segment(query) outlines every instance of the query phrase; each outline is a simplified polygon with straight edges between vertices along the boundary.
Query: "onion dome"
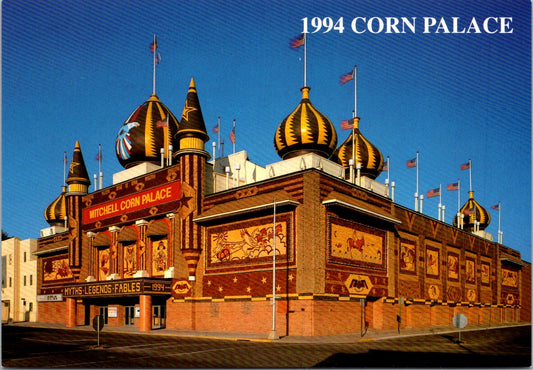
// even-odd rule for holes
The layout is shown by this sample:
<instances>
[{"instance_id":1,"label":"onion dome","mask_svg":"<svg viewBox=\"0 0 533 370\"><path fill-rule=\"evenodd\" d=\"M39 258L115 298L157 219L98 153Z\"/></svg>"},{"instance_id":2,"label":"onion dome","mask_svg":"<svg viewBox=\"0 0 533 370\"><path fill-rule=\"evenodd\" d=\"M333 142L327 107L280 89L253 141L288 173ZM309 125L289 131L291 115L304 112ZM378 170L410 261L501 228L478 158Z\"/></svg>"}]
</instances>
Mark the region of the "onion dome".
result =
<instances>
[{"instance_id":1,"label":"onion dome","mask_svg":"<svg viewBox=\"0 0 533 370\"><path fill-rule=\"evenodd\" d=\"M52 226L63 226L66 215L67 215L66 210L66 197L65 199L66 191L66 186L62 186L62 191L60 195L45 209L44 216L46 221Z\"/></svg>"},{"instance_id":2,"label":"onion dome","mask_svg":"<svg viewBox=\"0 0 533 370\"><path fill-rule=\"evenodd\" d=\"M274 146L279 156L283 159L287 159L308 153L315 153L325 158L329 158L335 149L337 144L337 134L333 125L329 119L315 108L309 99L309 93L310 87L302 87L302 100L294 111L287 116L280 124L276 131L274 139Z\"/></svg>"},{"instance_id":3,"label":"onion dome","mask_svg":"<svg viewBox=\"0 0 533 370\"><path fill-rule=\"evenodd\" d=\"M207 133L194 80L192 77L191 79L178 130L175 135L175 140L179 142L179 146L181 150L190 149L204 150L204 143L210 139Z\"/></svg>"},{"instance_id":4,"label":"onion dome","mask_svg":"<svg viewBox=\"0 0 533 370\"><path fill-rule=\"evenodd\" d=\"M464 215L464 222L463 229L469 231L474 231L474 222L477 221L479 222L479 230L484 230L490 223L491 218L489 212L478 203L473 197L473 191L469 191L469 198L460 210L460 213ZM457 228L457 215L454 219L453 223Z\"/></svg>"},{"instance_id":5,"label":"onion dome","mask_svg":"<svg viewBox=\"0 0 533 370\"><path fill-rule=\"evenodd\" d=\"M91 183L85 164L81 150L80 146L79 141L76 141L75 147L66 182L69 186L68 194L81 194L83 195L88 193L88 188Z\"/></svg>"},{"instance_id":6,"label":"onion dome","mask_svg":"<svg viewBox=\"0 0 533 370\"><path fill-rule=\"evenodd\" d=\"M168 154L169 145L172 145L175 152L178 148L178 143L171 139L174 135L178 126L178 121L169 109L160 101L156 95L152 95L149 99L137 108L126 120L120 129L117 136L115 144L115 151L120 164L126 169L144 162L160 163L160 156L161 148L165 148L165 159Z\"/></svg>"},{"instance_id":7,"label":"onion dome","mask_svg":"<svg viewBox=\"0 0 533 370\"><path fill-rule=\"evenodd\" d=\"M349 170L349 162L354 156L354 166L361 163L361 175L374 179L381 173L383 166L383 156L379 149L364 137L359 130L359 117L355 117L353 120L354 130L348 137L335 151L331 159ZM355 151L353 150L355 146Z\"/></svg>"}]
</instances>

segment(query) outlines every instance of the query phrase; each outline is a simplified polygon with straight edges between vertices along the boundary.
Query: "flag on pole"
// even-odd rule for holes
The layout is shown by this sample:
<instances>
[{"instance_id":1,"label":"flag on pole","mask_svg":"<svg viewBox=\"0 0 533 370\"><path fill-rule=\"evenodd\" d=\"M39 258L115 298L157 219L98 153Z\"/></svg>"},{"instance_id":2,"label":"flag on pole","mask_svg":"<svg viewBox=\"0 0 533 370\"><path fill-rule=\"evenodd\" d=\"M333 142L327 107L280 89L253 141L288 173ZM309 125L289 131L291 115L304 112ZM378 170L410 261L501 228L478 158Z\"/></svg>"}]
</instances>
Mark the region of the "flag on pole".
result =
<instances>
[{"instance_id":1,"label":"flag on pole","mask_svg":"<svg viewBox=\"0 0 533 370\"><path fill-rule=\"evenodd\" d=\"M354 70L351 71L340 76L340 80L339 78L340 85L342 85L346 83L354 78Z\"/></svg>"},{"instance_id":2,"label":"flag on pole","mask_svg":"<svg viewBox=\"0 0 533 370\"><path fill-rule=\"evenodd\" d=\"M388 160L383 163L382 171L388 171Z\"/></svg>"},{"instance_id":3,"label":"flag on pole","mask_svg":"<svg viewBox=\"0 0 533 370\"><path fill-rule=\"evenodd\" d=\"M168 114L165 118L165 119L157 121L156 123L156 127L160 127L160 128L164 127L168 127L168 116L169 116Z\"/></svg>"},{"instance_id":4,"label":"flag on pole","mask_svg":"<svg viewBox=\"0 0 533 370\"><path fill-rule=\"evenodd\" d=\"M406 164L407 168L413 168L417 166L417 161L416 157L412 159L407 161Z\"/></svg>"},{"instance_id":5,"label":"flag on pole","mask_svg":"<svg viewBox=\"0 0 533 370\"><path fill-rule=\"evenodd\" d=\"M230 133L230 140L232 144L235 144L235 127L233 127Z\"/></svg>"},{"instance_id":6,"label":"flag on pole","mask_svg":"<svg viewBox=\"0 0 533 370\"><path fill-rule=\"evenodd\" d=\"M465 209L463 213L466 215L474 215L475 209L473 208L469 208L471 209Z\"/></svg>"},{"instance_id":7,"label":"flag on pole","mask_svg":"<svg viewBox=\"0 0 533 370\"><path fill-rule=\"evenodd\" d=\"M344 130L353 129L354 127L354 120L352 119L348 120L342 120L341 123L341 129Z\"/></svg>"},{"instance_id":8,"label":"flag on pole","mask_svg":"<svg viewBox=\"0 0 533 370\"><path fill-rule=\"evenodd\" d=\"M155 58L155 62L157 66L161 61L161 54L158 52Z\"/></svg>"},{"instance_id":9,"label":"flag on pole","mask_svg":"<svg viewBox=\"0 0 533 370\"><path fill-rule=\"evenodd\" d=\"M450 191L454 191L459 189L459 184L458 182L456 183L452 183L447 185L447 190Z\"/></svg>"},{"instance_id":10,"label":"flag on pole","mask_svg":"<svg viewBox=\"0 0 533 370\"><path fill-rule=\"evenodd\" d=\"M301 47L303 44L304 46L305 38L305 34L303 33L298 36L293 38L290 42L289 47L295 49Z\"/></svg>"},{"instance_id":11,"label":"flag on pole","mask_svg":"<svg viewBox=\"0 0 533 370\"><path fill-rule=\"evenodd\" d=\"M492 209L499 211L500 209L500 205L499 204L491 206Z\"/></svg>"},{"instance_id":12,"label":"flag on pole","mask_svg":"<svg viewBox=\"0 0 533 370\"><path fill-rule=\"evenodd\" d=\"M218 133L220 129L220 125L218 122L217 125L216 124L213 128L213 133Z\"/></svg>"},{"instance_id":13,"label":"flag on pole","mask_svg":"<svg viewBox=\"0 0 533 370\"><path fill-rule=\"evenodd\" d=\"M436 188L427 192L426 197L429 198L433 197L441 195L440 194L440 188Z\"/></svg>"},{"instance_id":14,"label":"flag on pole","mask_svg":"<svg viewBox=\"0 0 533 370\"><path fill-rule=\"evenodd\" d=\"M67 159L67 155L65 151L64 154L64 161L63 159L64 164L67 164L68 160Z\"/></svg>"},{"instance_id":15,"label":"flag on pole","mask_svg":"<svg viewBox=\"0 0 533 370\"><path fill-rule=\"evenodd\" d=\"M461 170L465 170L470 169L470 162L469 162L462 164L460 167Z\"/></svg>"},{"instance_id":16,"label":"flag on pole","mask_svg":"<svg viewBox=\"0 0 533 370\"><path fill-rule=\"evenodd\" d=\"M154 39L150 45L150 49L152 53L155 53L155 51L158 47L158 45L156 37L154 35Z\"/></svg>"},{"instance_id":17,"label":"flag on pole","mask_svg":"<svg viewBox=\"0 0 533 370\"><path fill-rule=\"evenodd\" d=\"M95 158L98 162L99 161L102 160L103 156L101 152L98 152Z\"/></svg>"}]
</instances>

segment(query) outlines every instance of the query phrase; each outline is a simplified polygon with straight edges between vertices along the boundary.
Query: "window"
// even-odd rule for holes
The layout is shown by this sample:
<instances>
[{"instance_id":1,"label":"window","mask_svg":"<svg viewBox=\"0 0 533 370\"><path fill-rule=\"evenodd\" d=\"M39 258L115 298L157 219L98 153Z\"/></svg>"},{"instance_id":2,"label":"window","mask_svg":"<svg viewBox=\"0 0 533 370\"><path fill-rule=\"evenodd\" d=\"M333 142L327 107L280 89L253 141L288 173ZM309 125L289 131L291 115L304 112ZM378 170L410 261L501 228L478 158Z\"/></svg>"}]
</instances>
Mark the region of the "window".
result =
<instances>
[{"instance_id":1,"label":"window","mask_svg":"<svg viewBox=\"0 0 533 370\"><path fill-rule=\"evenodd\" d=\"M23 285L26 286L26 275L24 275L23 280Z\"/></svg>"},{"instance_id":2,"label":"window","mask_svg":"<svg viewBox=\"0 0 533 370\"><path fill-rule=\"evenodd\" d=\"M12 287L12 277L10 277L9 280L9 287Z\"/></svg>"},{"instance_id":3,"label":"window","mask_svg":"<svg viewBox=\"0 0 533 370\"><path fill-rule=\"evenodd\" d=\"M7 270L6 261L7 263L7 258L6 256L2 256L2 288L5 288L6 286Z\"/></svg>"},{"instance_id":4,"label":"window","mask_svg":"<svg viewBox=\"0 0 533 370\"><path fill-rule=\"evenodd\" d=\"M32 286L33 284L33 275L29 275L29 285Z\"/></svg>"},{"instance_id":5,"label":"window","mask_svg":"<svg viewBox=\"0 0 533 370\"><path fill-rule=\"evenodd\" d=\"M23 255L23 262L26 262L27 260L27 252L25 251Z\"/></svg>"}]
</instances>

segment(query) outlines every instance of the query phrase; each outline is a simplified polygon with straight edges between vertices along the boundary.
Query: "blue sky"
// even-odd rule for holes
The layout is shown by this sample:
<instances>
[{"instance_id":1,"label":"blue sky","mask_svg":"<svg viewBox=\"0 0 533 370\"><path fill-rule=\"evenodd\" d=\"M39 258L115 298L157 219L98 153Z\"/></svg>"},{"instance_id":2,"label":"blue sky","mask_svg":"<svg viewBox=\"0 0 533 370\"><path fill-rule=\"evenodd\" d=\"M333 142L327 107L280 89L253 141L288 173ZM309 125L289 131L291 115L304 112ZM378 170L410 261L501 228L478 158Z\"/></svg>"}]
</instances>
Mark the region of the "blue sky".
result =
<instances>
[{"instance_id":1,"label":"blue sky","mask_svg":"<svg viewBox=\"0 0 533 370\"><path fill-rule=\"evenodd\" d=\"M461 180L461 206L468 197L468 171L461 171L459 166L472 158L472 182L475 199L491 213L492 221L487 230L497 237L498 213L489 207L502 201L501 223L504 244L521 252L522 258L531 262L531 4L528 0L470 1L248 1L244 2L119 0L115 1L36 1L6 0L2 2L2 230L21 239L39 237L39 230L47 226L42 212L60 194L63 183L63 152L71 157L76 139L80 141L89 174L98 172L97 145L102 144L104 187L112 184L112 174L122 170L113 150L117 132L130 113L152 95L152 56L148 46L156 33L162 60L157 69L157 95L177 116L181 114L190 78L194 77L209 134L220 115L226 154L230 152L229 134L233 118L237 123L237 150L246 149L251 160L262 165L279 161L272 142L277 125L299 104L303 82L303 49L294 50L287 47L290 39L302 32L302 17L343 18L345 31L309 34L307 52L307 82L312 103L335 124L341 144L350 132L339 129L341 120L350 118L354 100L353 81L341 86L338 78L357 64L358 106L361 133L390 158L390 179L396 182L396 202L412 208L416 169L406 169L406 162L420 152L419 187L421 195L442 184L447 223L451 223L457 208L457 193L444 190L447 184ZM474 16L480 23L488 17L512 17L512 33L479 34L423 33L423 17L443 18L451 28L453 16L466 28ZM416 33L354 33L349 24L356 17L376 18L395 17L416 17ZM438 197L424 201L424 213L437 219ZM377 179L384 182L386 172Z\"/></svg>"}]
</instances>

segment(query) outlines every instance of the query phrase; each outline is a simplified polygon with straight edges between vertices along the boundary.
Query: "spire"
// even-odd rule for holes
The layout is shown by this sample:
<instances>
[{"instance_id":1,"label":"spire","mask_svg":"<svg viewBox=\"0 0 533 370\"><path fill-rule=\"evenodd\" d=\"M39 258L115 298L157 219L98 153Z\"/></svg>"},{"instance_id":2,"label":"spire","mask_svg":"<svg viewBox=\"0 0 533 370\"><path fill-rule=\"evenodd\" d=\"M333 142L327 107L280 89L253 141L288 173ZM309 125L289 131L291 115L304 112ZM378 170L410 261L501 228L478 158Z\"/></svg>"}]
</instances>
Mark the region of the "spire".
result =
<instances>
[{"instance_id":1,"label":"spire","mask_svg":"<svg viewBox=\"0 0 533 370\"><path fill-rule=\"evenodd\" d=\"M78 140L76 142L74 150L66 181L69 186L68 195L83 195L88 193L88 188L91 184L91 183L85 164L81 150L80 145Z\"/></svg>"},{"instance_id":2,"label":"spire","mask_svg":"<svg viewBox=\"0 0 533 370\"><path fill-rule=\"evenodd\" d=\"M179 140L179 144L180 150L191 149L204 150L204 143L210 139L207 133L194 80L195 79L191 78L190 84L179 125L175 138Z\"/></svg>"}]
</instances>

